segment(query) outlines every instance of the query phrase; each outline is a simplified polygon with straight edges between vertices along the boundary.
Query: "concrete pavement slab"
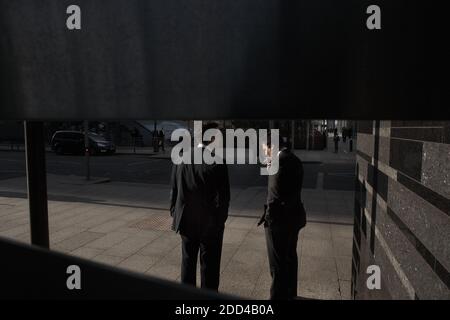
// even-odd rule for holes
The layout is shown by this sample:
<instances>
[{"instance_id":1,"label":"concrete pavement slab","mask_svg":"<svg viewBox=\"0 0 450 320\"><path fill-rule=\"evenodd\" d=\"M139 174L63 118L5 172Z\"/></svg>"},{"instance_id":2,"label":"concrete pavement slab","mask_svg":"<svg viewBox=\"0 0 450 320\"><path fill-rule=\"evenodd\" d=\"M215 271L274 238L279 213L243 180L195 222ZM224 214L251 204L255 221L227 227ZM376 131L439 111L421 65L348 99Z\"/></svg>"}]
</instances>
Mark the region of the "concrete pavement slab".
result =
<instances>
[{"instance_id":1,"label":"concrete pavement slab","mask_svg":"<svg viewBox=\"0 0 450 320\"><path fill-rule=\"evenodd\" d=\"M240 245L243 241L249 231L247 230L235 229L227 228L229 229L225 229L223 243Z\"/></svg>"},{"instance_id":2,"label":"concrete pavement slab","mask_svg":"<svg viewBox=\"0 0 450 320\"><path fill-rule=\"evenodd\" d=\"M221 261L221 271L222 273L231 261L232 258L235 254L239 247L238 245L230 244L223 244L222 248Z\"/></svg>"},{"instance_id":3,"label":"concrete pavement slab","mask_svg":"<svg viewBox=\"0 0 450 320\"><path fill-rule=\"evenodd\" d=\"M178 263L167 263L167 261L161 260L159 262L154 265L148 270L147 269L146 274L160 278L174 281L178 279L180 275L181 270L179 261Z\"/></svg>"},{"instance_id":4,"label":"concrete pavement slab","mask_svg":"<svg viewBox=\"0 0 450 320\"><path fill-rule=\"evenodd\" d=\"M29 244L31 243L31 238L29 230L28 232L21 234L13 236L12 238L16 240L24 243Z\"/></svg>"},{"instance_id":5,"label":"concrete pavement slab","mask_svg":"<svg viewBox=\"0 0 450 320\"><path fill-rule=\"evenodd\" d=\"M145 256L138 254L134 254L122 261L117 265L118 267L127 269L132 271L139 272L146 272L151 267L159 261L156 257L146 256Z\"/></svg>"},{"instance_id":6,"label":"concrete pavement slab","mask_svg":"<svg viewBox=\"0 0 450 320\"><path fill-rule=\"evenodd\" d=\"M326 283L329 282L337 282L338 276L336 262L334 257L329 257L307 256L303 255L300 257L299 268L299 282L306 281L306 280Z\"/></svg>"},{"instance_id":7,"label":"concrete pavement slab","mask_svg":"<svg viewBox=\"0 0 450 320\"><path fill-rule=\"evenodd\" d=\"M15 227L9 228L3 231L0 231L0 235L13 238L14 237L19 236L25 233L29 233L30 232L30 228L29 224L23 224L25 225L20 225Z\"/></svg>"},{"instance_id":8,"label":"concrete pavement slab","mask_svg":"<svg viewBox=\"0 0 450 320\"><path fill-rule=\"evenodd\" d=\"M90 248L106 250L121 242L130 237L130 234L117 232L110 232L95 240L87 244L86 246Z\"/></svg>"},{"instance_id":9,"label":"concrete pavement slab","mask_svg":"<svg viewBox=\"0 0 450 320\"><path fill-rule=\"evenodd\" d=\"M21 218L17 218L13 220L5 222L2 222L0 225L0 231L4 231L9 229L29 223L29 219L28 217L25 217Z\"/></svg>"},{"instance_id":10,"label":"concrete pavement slab","mask_svg":"<svg viewBox=\"0 0 450 320\"><path fill-rule=\"evenodd\" d=\"M243 241L239 248L242 248L249 249L257 251L265 251L266 249L266 241L263 229L263 227L260 227L262 231L256 232L255 230L251 230L246 236Z\"/></svg>"},{"instance_id":11,"label":"concrete pavement slab","mask_svg":"<svg viewBox=\"0 0 450 320\"><path fill-rule=\"evenodd\" d=\"M301 240L302 248L302 256L315 257L333 257L333 242L329 239L312 238L308 238L305 232L305 237Z\"/></svg>"},{"instance_id":12,"label":"concrete pavement slab","mask_svg":"<svg viewBox=\"0 0 450 320\"><path fill-rule=\"evenodd\" d=\"M339 280L351 281L351 270L352 258L350 257L346 257L343 256L339 257L335 257Z\"/></svg>"},{"instance_id":13,"label":"concrete pavement slab","mask_svg":"<svg viewBox=\"0 0 450 320\"><path fill-rule=\"evenodd\" d=\"M75 256L87 259L91 259L100 254L105 250L91 248L89 247L84 246L70 252L70 254Z\"/></svg>"},{"instance_id":14,"label":"concrete pavement slab","mask_svg":"<svg viewBox=\"0 0 450 320\"><path fill-rule=\"evenodd\" d=\"M332 239L331 233L332 227L330 224L320 223L316 223L310 222L312 223L308 223L308 227L303 230L302 233L304 236L304 238L331 241Z\"/></svg>"},{"instance_id":15,"label":"concrete pavement slab","mask_svg":"<svg viewBox=\"0 0 450 320\"><path fill-rule=\"evenodd\" d=\"M125 258L117 256L113 256L102 253L102 254L97 255L92 258L93 261L106 264L108 265L115 266L125 259Z\"/></svg>"},{"instance_id":16,"label":"concrete pavement slab","mask_svg":"<svg viewBox=\"0 0 450 320\"><path fill-rule=\"evenodd\" d=\"M339 289L342 301L343 300L351 300L351 281L341 280L339 280Z\"/></svg>"},{"instance_id":17,"label":"concrete pavement slab","mask_svg":"<svg viewBox=\"0 0 450 320\"><path fill-rule=\"evenodd\" d=\"M332 237L335 238L352 238L353 236L353 226L351 225L346 225L332 224L334 225L330 225L331 233Z\"/></svg>"},{"instance_id":18,"label":"concrete pavement slab","mask_svg":"<svg viewBox=\"0 0 450 320\"><path fill-rule=\"evenodd\" d=\"M104 234L93 232L86 231L79 233L57 243L58 248L71 251L76 249L96 239L100 238Z\"/></svg>"},{"instance_id":19,"label":"concrete pavement slab","mask_svg":"<svg viewBox=\"0 0 450 320\"><path fill-rule=\"evenodd\" d=\"M125 258L135 253L145 246L153 240L149 238L136 236L132 236L119 243L104 252L106 255L122 257Z\"/></svg>"},{"instance_id":20,"label":"concrete pavement slab","mask_svg":"<svg viewBox=\"0 0 450 320\"><path fill-rule=\"evenodd\" d=\"M139 250L139 254L143 255L156 256L154 255L165 256L170 252L176 247L180 245L181 239L174 238L169 236L165 233L159 235L155 235L155 238L145 246Z\"/></svg>"},{"instance_id":21,"label":"concrete pavement slab","mask_svg":"<svg viewBox=\"0 0 450 320\"><path fill-rule=\"evenodd\" d=\"M347 257L351 257L352 255L352 238L348 237L337 237L333 238L333 248L334 256L336 257L340 257L342 256Z\"/></svg>"},{"instance_id":22,"label":"concrete pavement slab","mask_svg":"<svg viewBox=\"0 0 450 320\"><path fill-rule=\"evenodd\" d=\"M86 230L86 229L81 227L75 226L70 226L54 231L50 230L50 242L51 244L55 244L69 238Z\"/></svg>"},{"instance_id":23,"label":"concrete pavement slab","mask_svg":"<svg viewBox=\"0 0 450 320\"><path fill-rule=\"evenodd\" d=\"M256 299L269 299L270 295L270 289L272 281L271 275L270 275L268 262L267 262L263 264L262 271L259 276L257 281L256 282L254 289L251 295L253 297Z\"/></svg>"},{"instance_id":24,"label":"concrete pavement slab","mask_svg":"<svg viewBox=\"0 0 450 320\"><path fill-rule=\"evenodd\" d=\"M88 230L94 232L107 233L112 232L125 225L129 222L125 220L117 220L113 219L100 224Z\"/></svg>"},{"instance_id":25,"label":"concrete pavement slab","mask_svg":"<svg viewBox=\"0 0 450 320\"><path fill-rule=\"evenodd\" d=\"M256 281L258 280L260 273L254 272L253 273L246 270L244 265L237 263L231 262L226 270L221 274L219 290L222 292L244 297L249 297L253 292L256 285Z\"/></svg>"},{"instance_id":26,"label":"concrete pavement slab","mask_svg":"<svg viewBox=\"0 0 450 320\"><path fill-rule=\"evenodd\" d=\"M325 282L319 281L315 281L306 279L299 282L298 286L299 288L299 296L306 298L314 299L327 300L341 300L341 295L339 289L339 283L336 281Z\"/></svg>"},{"instance_id":27,"label":"concrete pavement slab","mask_svg":"<svg viewBox=\"0 0 450 320\"><path fill-rule=\"evenodd\" d=\"M257 222L256 223L254 219L250 219L242 217L235 217L232 222L230 222L227 226L230 228L246 230L249 230L255 227Z\"/></svg>"}]
</instances>

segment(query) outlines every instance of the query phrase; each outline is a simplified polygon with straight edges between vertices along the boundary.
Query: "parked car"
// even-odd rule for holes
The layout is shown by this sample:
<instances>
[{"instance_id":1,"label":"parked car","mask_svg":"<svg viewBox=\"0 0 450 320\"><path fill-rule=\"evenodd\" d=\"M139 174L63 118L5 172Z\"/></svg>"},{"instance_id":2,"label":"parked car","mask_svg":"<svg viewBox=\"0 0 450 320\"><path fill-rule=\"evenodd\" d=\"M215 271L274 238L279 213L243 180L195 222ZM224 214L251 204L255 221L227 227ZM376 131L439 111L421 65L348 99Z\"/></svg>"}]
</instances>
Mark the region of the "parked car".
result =
<instances>
[{"instance_id":1,"label":"parked car","mask_svg":"<svg viewBox=\"0 0 450 320\"><path fill-rule=\"evenodd\" d=\"M85 136L84 132L76 131L56 131L51 140L51 147L54 152L58 154L63 154L67 153L76 154L85 154ZM90 132L88 133L89 143L89 150L90 154L111 154L115 153L116 149L114 143L102 136L95 133Z\"/></svg>"}]
</instances>

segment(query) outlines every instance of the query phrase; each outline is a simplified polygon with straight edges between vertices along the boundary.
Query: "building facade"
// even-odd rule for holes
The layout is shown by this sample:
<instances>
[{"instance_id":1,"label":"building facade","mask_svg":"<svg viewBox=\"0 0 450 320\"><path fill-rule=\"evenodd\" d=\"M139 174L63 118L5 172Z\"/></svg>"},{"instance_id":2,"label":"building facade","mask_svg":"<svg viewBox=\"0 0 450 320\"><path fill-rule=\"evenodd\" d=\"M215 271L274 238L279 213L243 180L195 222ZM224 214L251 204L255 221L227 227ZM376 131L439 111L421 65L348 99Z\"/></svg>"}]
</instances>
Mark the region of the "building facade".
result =
<instances>
[{"instance_id":1,"label":"building facade","mask_svg":"<svg viewBox=\"0 0 450 320\"><path fill-rule=\"evenodd\" d=\"M352 271L352 294L355 299L450 299L450 165L450 122L438 121L359 121L358 125L357 140L357 177L356 181ZM368 289L367 280L370 275L366 270L369 265L376 265L380 267L381 289Z\"/></svg>"}]
</instances>

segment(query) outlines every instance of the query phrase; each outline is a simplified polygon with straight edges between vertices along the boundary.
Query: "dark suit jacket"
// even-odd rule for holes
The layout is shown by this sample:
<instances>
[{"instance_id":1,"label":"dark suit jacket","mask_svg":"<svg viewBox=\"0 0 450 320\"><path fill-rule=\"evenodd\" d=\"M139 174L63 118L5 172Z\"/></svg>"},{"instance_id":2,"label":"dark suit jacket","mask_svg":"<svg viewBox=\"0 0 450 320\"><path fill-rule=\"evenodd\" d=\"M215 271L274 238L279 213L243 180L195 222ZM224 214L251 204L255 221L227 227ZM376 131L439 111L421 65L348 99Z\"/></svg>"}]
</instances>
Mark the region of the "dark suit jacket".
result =
<instances>
[{"instance_id":1,"label":"dark suit jacket","mask_svg":"<svg viewBox=\"0 0 450 320\"><path fill-rule=\"evenodd\" d=\"M306 226L306 214L301 199L301 191L303 179L303 165L299 158L287 149L282 149L279 155L279 171L274 175L269 175L268 181L267 210L265 220L269 225L286 224L290 224L300 228Z\"/></svg>"},{"instance_id":2,"label":"dark suit jacket","mask_svg":"<svg viewBox=\"0 0 450 320\"><path fill-rule=\"evenodd\" d=\"M172 229L185 235L199 236L208 231L214 232L219 228L223 227L228 215L228 210L230 198L230 190L228 172L226 164L213 164L209 165L204 163L202 164L182 164L173 166L171 181L171 185L170 212L173 219Z\"/></svg>"}]
</instances>

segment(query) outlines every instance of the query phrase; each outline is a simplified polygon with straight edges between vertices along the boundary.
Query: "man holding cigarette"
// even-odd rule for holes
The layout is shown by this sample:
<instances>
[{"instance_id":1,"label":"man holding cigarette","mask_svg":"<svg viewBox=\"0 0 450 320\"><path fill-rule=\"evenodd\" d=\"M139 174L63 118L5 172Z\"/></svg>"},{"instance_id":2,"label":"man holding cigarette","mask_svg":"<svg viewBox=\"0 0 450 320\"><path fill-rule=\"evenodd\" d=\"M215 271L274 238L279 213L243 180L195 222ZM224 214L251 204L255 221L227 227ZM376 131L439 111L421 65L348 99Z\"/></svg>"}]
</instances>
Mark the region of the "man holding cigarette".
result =
<instances>
[{"instance_id":1,"label":"man holding cigarette","mask_svg":"<svg viewBox=\"0 0 450 320\"><path fill-rule=\"evenodd\" d=\"M297 251L297 244L299 231L306 225L306 214L301 199L301 192L303 177L303 168L301 160L292 153L289 142L281 142L280 147L280 151L276 154L272 154L273 146L269 138L268 143L264 147L266 156L273 161L273 157L278 157L278 170L274 175L269 175L268 182L268 192L267 201L264 214L261 219L259 224L264 223L266 239L272 283L270 291L270 300L287 299L294 299L297 295L298 260ZM270 160L267 165L270 166Z\"/></svg>"}]
</instances>

